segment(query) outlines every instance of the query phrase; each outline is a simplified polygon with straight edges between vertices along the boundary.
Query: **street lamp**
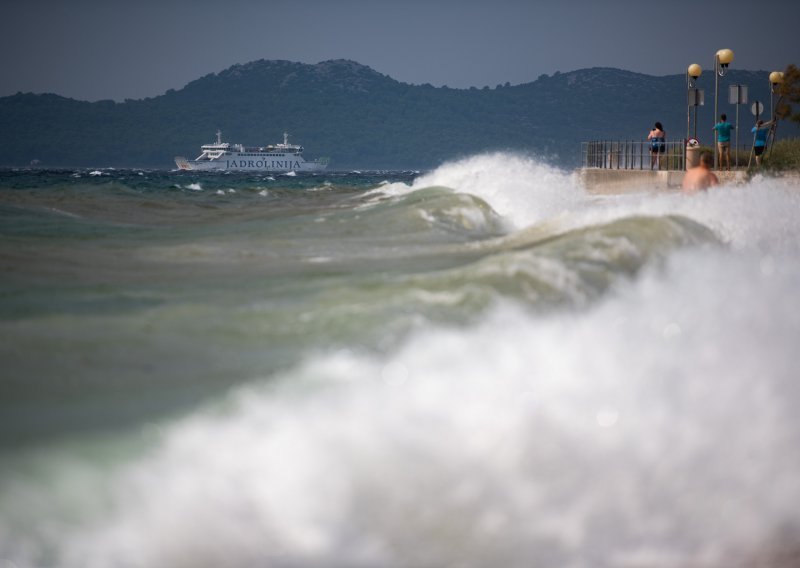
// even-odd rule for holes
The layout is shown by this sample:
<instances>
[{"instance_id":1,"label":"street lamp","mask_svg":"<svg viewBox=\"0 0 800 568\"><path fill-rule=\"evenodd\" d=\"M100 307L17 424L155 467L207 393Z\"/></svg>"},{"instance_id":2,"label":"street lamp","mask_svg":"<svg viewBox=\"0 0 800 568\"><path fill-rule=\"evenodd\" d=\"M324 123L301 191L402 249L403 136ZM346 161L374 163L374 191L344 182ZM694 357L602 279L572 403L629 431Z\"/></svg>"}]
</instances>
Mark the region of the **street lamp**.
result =
<instances>
[{"instance_id":1,"label":"street lamp","mask_svg":"<svg viewBox=\"0 0 800 568\"><path fill-rule=\"evenodd\" d=\"M727 71L728 66L734 59L734 54L732 50L728 49L721 49L716 52L714 64L715 70L715 93L714 116L716 122L718 115L718 89L719 77L724 76ZM714 144L714 167L718 169L718 133L715 129Z\"/></svg>"},{"instance_id":2,"label":"street lamp","mask_svg":"<svg viewBox=\"0 0 800 568\"><path fill-rule=\"evenodd\" d=\"M695 133L694 138L696 138L697 118L697 107L700 103L699 98L699 90L695 88L696 82L702 72L701 66L695 63L689 66L686 73L687 89L687 134L686 138L689 139L690 133L690 107L694 105L695 113Z\"/></svg>"},{"instance_id":3,"label":"street lamp","mask_svg":"<svg viewBox=\"0 0 800 568\"><path fill-rule=\"evenodd\" d=\"M784 79L784 73L779 71L772 71L769 76L770 87L771 117L774 118L773 95L778 92L779 86L783 83Z\"/></svg>"}]
</instances>

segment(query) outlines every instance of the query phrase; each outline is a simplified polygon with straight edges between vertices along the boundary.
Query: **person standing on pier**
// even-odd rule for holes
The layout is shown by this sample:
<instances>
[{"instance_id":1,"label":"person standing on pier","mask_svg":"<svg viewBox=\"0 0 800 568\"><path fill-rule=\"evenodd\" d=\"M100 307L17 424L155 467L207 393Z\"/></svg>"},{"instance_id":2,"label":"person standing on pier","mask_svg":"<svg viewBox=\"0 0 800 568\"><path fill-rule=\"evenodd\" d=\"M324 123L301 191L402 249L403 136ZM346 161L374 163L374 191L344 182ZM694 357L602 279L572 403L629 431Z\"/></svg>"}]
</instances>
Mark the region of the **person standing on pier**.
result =
<instances>
[{"instance_id":1,"label":"person standing on pier","mask_svg":"<svg viewBox=\"0 0 800 568\"><path fill-rule=\"evenodd\" d=\"M665 152L666 146L666 136L661 123L656 121L654 127L650 132L647 139L650 143L651 163L651 170L655 164L659 170L660 168L660 154Z\"/></svg>"},{"instance_id":2,"label":"person standing on pier","mask_svg":"<svg viewBox=\"0 0 800 568\"><path fill-rule=\"evenodd\" d=\"M760 167L762 162L762 155L766 149L767 139L769 133L772 126L775 121L773 120L766 122L758 120L755 126L750 130L755 134L753 150L755 157L757 166Z\"/></svg>"},{"instance_id":3,"label":"person standing on pier","mask_svg":"<svg viewBox=\"0 0 800 568\"><path fill-rule=\"evenodd\" d=\"M725 169L730 170L730 133L734 126L727 122L727 116L723 113L720 117L720 122L715 125L712 129L717 131L718 136L717 140L720 159L719 168L720 170ZM727 168L723 167L727 162Z\"/></svg>"}]
</instances>

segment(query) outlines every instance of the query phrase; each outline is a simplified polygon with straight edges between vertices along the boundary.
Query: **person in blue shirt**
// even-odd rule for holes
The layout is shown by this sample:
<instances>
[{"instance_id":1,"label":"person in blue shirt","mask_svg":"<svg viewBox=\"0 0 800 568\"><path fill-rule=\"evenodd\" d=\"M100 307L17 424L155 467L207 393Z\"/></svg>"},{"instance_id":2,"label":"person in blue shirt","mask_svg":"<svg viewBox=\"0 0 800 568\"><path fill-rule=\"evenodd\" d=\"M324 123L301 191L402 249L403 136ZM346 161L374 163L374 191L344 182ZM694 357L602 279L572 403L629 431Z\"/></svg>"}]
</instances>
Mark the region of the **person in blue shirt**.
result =
<instances>
[{"instance_id":1,"label":"person in blue shirt","mask_svg":"<svg viewBox=\"0 0 800 568\"><path fill-rule=\"evenodd\" d=\"M720 122L713 127L713 130L717 131L717 136L718 152L720 157L719 162L719 169L722 170L727 163L727 170L730 170L730 133L734 126L727 122L726 114L722 113L720 117Z\"/></svg>"},{"instance_id":2,"label":"person in blue shirt","mask_svg":"<svg viewBox=\"0 0 800 568\"><path fill-rule=\"evenodd\" d=\"M750 130L755 134L753 150L756 158L756 162L757 166L761 167L761 157L766 147L768 134L774 121L765 122L761 120L758 120L755 127Z\"/></svg>"}]
</instances>

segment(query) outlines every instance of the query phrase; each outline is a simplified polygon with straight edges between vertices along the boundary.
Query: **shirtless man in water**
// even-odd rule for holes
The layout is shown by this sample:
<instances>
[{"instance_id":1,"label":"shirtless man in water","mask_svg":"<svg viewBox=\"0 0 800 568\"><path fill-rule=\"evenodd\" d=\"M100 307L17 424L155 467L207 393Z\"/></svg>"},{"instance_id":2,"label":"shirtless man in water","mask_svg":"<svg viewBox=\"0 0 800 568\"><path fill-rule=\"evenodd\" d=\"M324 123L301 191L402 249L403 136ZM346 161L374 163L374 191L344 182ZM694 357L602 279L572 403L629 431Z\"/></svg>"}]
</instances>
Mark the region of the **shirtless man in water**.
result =
<instances>
[{"instance_id":1,"label":"shirtless man in water","mask_svg":"<svg viewBox=\"0 0 800 568\"><path fill-rule=\"evenodd\" d=\"M687 171L684 177L682 186L683 192L693 192L701 190L704 191L709 187L718 185L719 181L716 175L711 171L711 167L713 159L709 152L703 152L700 157L700 165Z\"/></svg>"}]
</instances>

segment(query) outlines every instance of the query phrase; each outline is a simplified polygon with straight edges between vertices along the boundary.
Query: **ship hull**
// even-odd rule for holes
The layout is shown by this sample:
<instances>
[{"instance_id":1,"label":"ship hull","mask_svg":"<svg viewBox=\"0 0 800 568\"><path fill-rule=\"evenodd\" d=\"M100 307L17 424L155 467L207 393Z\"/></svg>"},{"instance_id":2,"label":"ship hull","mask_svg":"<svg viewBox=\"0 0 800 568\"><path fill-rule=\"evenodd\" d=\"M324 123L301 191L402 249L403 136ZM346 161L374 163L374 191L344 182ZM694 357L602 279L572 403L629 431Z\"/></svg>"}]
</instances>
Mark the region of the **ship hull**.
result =
<instances>
[{"instance_id":1,"label":"ship hull","mask_svg":"<svg viewBox=\"0 0 800 568\"><path fill-rule=\"evenodd\" d=\"M328 164L317 161L305 161L301 156L288 156L274 155L270 156L244 155L235 153L213 160L188 160L182 157L175 157L175 163L178 168L184 170L217 171L254 171L279 173L292 171L301 172L312 172L325 170Z\"/></svg>"}]
</instances>

